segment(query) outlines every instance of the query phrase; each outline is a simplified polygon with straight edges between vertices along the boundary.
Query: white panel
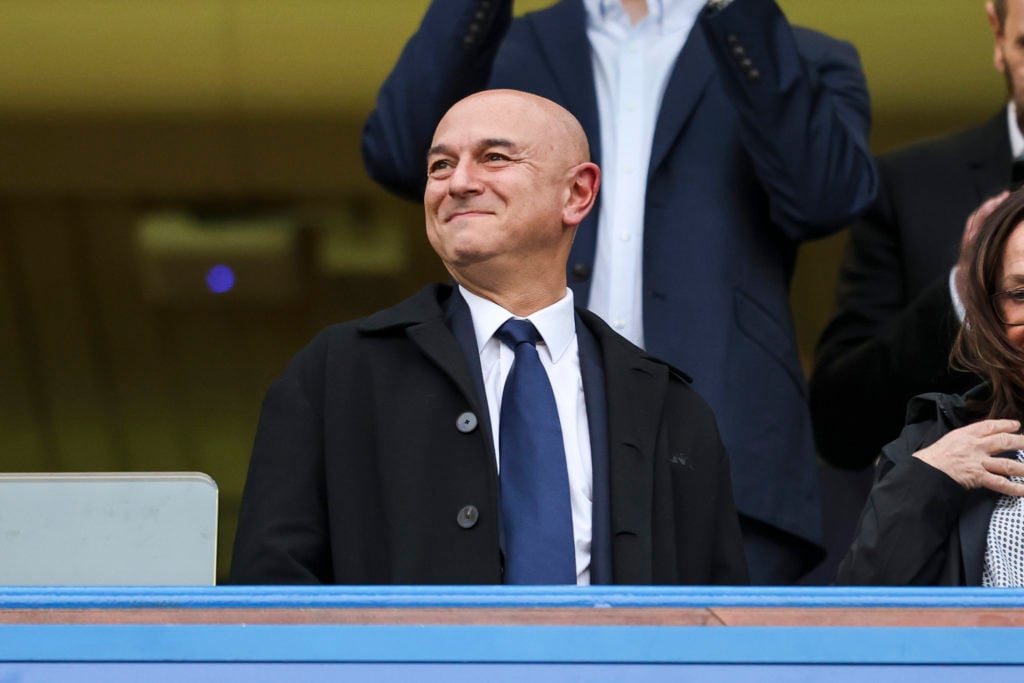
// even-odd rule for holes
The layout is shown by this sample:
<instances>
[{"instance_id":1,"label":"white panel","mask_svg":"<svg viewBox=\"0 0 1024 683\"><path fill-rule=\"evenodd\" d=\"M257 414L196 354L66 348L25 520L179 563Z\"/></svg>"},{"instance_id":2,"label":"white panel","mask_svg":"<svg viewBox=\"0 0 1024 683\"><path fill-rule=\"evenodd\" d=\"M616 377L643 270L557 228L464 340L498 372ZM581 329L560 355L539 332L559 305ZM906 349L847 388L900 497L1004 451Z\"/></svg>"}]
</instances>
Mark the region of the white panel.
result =
<instances>
[{"instance_id":1,"label":"white panel","mask_svg":"<svg viewBox=\"0 0 1024 683\"><path fill-rule=\"evenodd\" d=\"M216 482L203 473L91 473L83 474L0 474L0 585L213 585L215 581L218 493Z\"/></svg>"}]
</instances>

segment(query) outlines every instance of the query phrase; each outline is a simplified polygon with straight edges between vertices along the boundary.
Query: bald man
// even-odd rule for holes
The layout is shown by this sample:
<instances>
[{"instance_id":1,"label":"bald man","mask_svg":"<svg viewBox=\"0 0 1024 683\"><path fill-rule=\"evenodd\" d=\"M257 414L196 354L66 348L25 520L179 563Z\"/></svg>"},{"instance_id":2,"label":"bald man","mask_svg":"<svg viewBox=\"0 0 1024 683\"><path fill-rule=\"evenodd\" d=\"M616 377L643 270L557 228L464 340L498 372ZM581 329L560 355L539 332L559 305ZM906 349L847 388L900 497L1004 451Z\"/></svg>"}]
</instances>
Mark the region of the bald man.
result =
<instances>
[{"instance_id":1,"label":"bald man","mask_svg":"<svg viewBox=\"0 0 1024 683\"><path fill-rule=\"evenodd\" d=\"M576 229L593 207L601 179L580 124L565 109L543 98L515 91L485 91L455 103L437 126L426 160L425 216L428 239L452 276L453 284L430 286L393 308L327 329L297 356L266 395L245 489L230 576L235 583L450 584L553 583L580 584L745 584L747 576L727 459L710 409L691 389L685 374L639 350L586 310L576 309L566 281L566 264ZM514 328L534 331L528 342L508 341ZM513 407L548 412L519 417Z\"/></svg>"}]
</instances>

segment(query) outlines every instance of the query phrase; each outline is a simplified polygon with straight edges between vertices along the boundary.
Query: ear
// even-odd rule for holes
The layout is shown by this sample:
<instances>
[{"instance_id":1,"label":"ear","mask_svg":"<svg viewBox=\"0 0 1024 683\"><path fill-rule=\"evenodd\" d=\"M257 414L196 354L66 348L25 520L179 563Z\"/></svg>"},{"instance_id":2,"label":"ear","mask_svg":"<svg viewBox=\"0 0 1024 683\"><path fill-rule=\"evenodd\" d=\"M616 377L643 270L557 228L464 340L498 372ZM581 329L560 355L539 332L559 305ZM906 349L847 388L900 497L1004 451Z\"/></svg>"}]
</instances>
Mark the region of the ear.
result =
<instances>
[{"instance_id":1,"label":"ear","mask_svg":"<svg viewBox=\"0 0 1024 683\"><path fill-rule=\"evenodd\" d=\"M993 62L996 69L999 73L1005 73L1006 67L1005 56L1003 48L1004 28L1000 22L996 13L993 3L991 1L986 3L986 13L989 25L993 33L994 43L994 47Z\"/></svg>"},{"instance_id":2,"label":"ear","mask_svg":"<svg viewBox=\"0 0 1024 683\"><path fill-rule=\"evenodd\" d=\"M574 227L580 224L589 213L595 204L600 183L600 168L592 162L585 162L575 167L570 171L571 181L567 200L563 208L562 221L563 225Z\"/></svg>"}]
</instances>

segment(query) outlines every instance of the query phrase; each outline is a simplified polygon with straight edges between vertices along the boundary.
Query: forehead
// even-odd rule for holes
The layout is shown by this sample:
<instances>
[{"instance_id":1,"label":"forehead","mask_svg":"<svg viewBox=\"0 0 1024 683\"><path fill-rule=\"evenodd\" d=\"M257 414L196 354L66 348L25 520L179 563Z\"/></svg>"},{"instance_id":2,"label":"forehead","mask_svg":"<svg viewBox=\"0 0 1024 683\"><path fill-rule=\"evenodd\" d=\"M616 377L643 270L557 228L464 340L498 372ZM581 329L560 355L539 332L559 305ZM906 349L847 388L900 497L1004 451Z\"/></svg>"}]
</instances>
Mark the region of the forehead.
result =
<instances>
[{"instance_id":1,"label":"forehead","mask_svg":"<svg viewBox=\"0 0 1024 683\"><path fill-rule=\"evenodd\" d=\"M491 96L471 98L456 105L446 114L437 127L433 140L433 145L478 144L488 140L505 140L517 146L526 146L543 136L545 130L550 128L550 122L545 122L542 113L514 97Z\"/></svg>"},{"instance_id":2,"label":"forehead","mask_svg":"<svg viewBox=\"0 0 1024 683\"><path fill-rule=\"evenodd\" d=\"M1003 263L1004 277L1008 277L1014 274L1024 274L1024 222L1021 222L1013 231L1007 240L1004 251L1003 258Z\"/></svg>"},{"instance_id":3,"label":"forehead","mask_svg":"<svg viewBox=\"0 0 1024 683\"><path fill-rule=\"evenodd\" d=\"M1024 27L1024 0L1007 0L1006 5L1005 29L1017 31Z\"/></svg>"}]
</instances>

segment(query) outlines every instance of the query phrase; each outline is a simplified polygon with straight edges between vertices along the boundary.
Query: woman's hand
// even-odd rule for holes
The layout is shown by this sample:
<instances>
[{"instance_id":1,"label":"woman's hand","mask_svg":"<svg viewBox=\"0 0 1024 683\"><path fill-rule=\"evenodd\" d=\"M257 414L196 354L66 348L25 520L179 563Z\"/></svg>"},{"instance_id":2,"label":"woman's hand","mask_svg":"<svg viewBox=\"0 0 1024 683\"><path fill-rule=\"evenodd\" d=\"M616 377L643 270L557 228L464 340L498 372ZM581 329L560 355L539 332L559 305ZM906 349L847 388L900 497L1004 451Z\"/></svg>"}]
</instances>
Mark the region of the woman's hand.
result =
<instances>
[{"instance_id":1,"label":"woman's hand","mask_svg":"<svg viewBox=\"0 0 1024 683\"><path fill-rule=\"evenodd\" d=\"M914 453L915 457L940 470L967 489L972 489L984 487L1005 495L1024 496L1024 483L1010 481L1008 477L1024 477L1024 464L1014 459L993 457L997 454L1024 449L1024 435L1019 434L1021 426L1018 420L988 419L951 431L930 446Z\"/></svg>"}]
</instances>

